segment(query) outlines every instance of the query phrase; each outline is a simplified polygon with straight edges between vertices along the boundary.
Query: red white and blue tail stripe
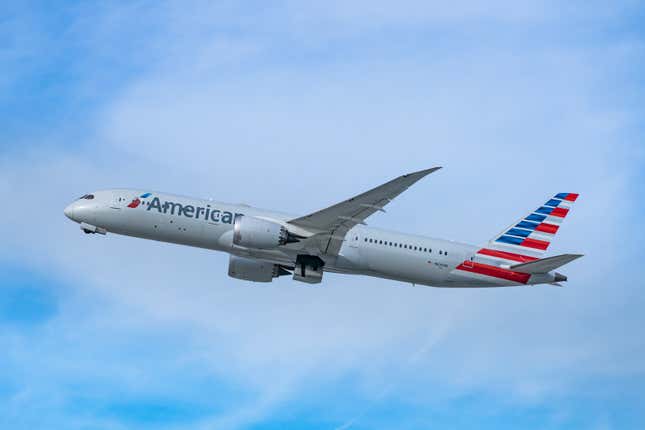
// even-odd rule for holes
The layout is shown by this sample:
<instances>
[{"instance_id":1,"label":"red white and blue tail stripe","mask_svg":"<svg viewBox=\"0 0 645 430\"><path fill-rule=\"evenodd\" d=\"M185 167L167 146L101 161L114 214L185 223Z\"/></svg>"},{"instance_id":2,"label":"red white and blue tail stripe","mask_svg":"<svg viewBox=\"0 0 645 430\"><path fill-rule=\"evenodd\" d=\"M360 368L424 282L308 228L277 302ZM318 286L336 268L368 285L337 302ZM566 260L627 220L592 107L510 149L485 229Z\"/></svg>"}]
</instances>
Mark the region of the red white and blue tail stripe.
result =
<instances>
[{"instance_id":1,"label":"red white and blue tail stripe","mask_svg":"<svg viewBox=\"0 0 645 430\"><path fill-rule=\"evenodd\" d=\"M551 243L563 220L569 212L573 203L578 198L578 194L572 193L558 193L537 209L512 225L490 241L487 246L478 250L476 255L460 264L456 269L457 273L466 273L484 281L494 279L498 282L507 281L511 284L527 284L531 278L531 274L514 271L508 267L516 264L532 262L541 258Z\"/></svg>"},{"instance_id":2,"label":"red white and blue tail stripe","mask_svg":"<svg viewBox=\"0 0 645 430\"><path fill-rule=\"evenodd\" d=\"M578 194L572 193L558 193L544 204L491 240L484 252L492 253L496 251L501 256L505 254L506 259L513 261L520 261L512 254L536 258L542 256L549 246L558 230L563 220L569 212L573 203L578 198Z\"/></svg>"}]
</instances>

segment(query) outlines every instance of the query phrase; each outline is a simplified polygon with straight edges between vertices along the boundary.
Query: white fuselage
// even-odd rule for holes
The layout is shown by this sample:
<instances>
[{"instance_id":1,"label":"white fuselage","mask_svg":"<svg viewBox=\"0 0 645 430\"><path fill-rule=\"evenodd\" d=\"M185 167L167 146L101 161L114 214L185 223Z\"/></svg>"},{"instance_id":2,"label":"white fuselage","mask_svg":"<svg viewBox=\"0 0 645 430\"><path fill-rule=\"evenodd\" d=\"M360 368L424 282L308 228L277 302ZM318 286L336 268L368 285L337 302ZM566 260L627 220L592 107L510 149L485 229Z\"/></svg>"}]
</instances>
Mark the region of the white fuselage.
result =
<instances>
[{"instance_id":1,"label":"white fuselage","mask_svg":"<svg viewBox=\"0 0 645 430\"><path fill-rule=\"evenodd\" d=\"M295 216L287 214L255 208L245 205L235 205L162 193L153 193L154 198L138 199L145 191L126 189L116 189L94 192L92 200L79 200L73 203L65 210L65 214L74 221L112 233L226 252L237 256L246 257L289 266L303 250L295 244L289 244L268 250L254 249L237 246L233 242L235 216L248 216L273 221L284 225ZM411 235L363 226L356 226L347 233L338 256L318 255L325 261L324 270L339 273L366 275L437 287L482 287L505 286L550 282L550 279L533 276L530 281L522 283L476 275L460 270L455 270L459 265L476 260L479 247L461 243L415 235Z\"/></svg>"}]
</instances>

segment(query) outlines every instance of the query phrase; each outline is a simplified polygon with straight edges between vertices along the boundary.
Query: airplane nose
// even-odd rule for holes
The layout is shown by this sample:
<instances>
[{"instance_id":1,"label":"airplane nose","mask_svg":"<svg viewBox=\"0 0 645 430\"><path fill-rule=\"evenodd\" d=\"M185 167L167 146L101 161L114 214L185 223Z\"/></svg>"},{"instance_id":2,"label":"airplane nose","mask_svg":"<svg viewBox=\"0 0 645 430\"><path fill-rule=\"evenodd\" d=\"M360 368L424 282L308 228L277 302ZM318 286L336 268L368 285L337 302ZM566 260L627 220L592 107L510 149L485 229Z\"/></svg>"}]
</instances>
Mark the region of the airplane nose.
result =
<instances>
[{"instance_id":1,"label":"airplane nose","mask_svg":"<svg viewBox=\"0 0 645 430\"><path fill-rule=\"evenodd\" d=\"M74 220L74 211L73 204L71 204L64 209L64 213L66 217L67 217L71 220Z\"/></svg>"}]
</instances>

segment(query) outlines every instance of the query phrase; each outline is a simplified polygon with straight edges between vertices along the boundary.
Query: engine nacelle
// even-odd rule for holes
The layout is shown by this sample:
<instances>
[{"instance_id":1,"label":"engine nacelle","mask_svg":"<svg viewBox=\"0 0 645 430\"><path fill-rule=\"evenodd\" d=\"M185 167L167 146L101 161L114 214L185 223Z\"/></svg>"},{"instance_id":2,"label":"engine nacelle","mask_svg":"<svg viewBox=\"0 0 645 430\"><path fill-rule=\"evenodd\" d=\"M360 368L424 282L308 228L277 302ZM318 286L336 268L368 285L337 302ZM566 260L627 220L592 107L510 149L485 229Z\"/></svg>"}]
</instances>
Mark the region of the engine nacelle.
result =
<instances>
[{"instance_id":1,"label":"engine nacelle","mask_svg":"<svg viewBox=\"0 0 645 430\"><path fill-rule=\"evenodd\" d=\"M234 227L233 244L240 246L258 249L271 249L289 243L297 242L300 237L289 233L285 227L277 223L257 218L247 216L237 217L234 223Z\"/></svg>"},{"instance_id":2,"label":"engine nacelle","mask_svg":"<svg viewBox=\"0 0 645 430\"><path fill-rule=\"evenodd\" d=\"M291 273L278 265L258 260L230 255L229 262L228 275L233 278L256 282L271 282L274 277L291 274Z\"/></svg>"}]
</instances>

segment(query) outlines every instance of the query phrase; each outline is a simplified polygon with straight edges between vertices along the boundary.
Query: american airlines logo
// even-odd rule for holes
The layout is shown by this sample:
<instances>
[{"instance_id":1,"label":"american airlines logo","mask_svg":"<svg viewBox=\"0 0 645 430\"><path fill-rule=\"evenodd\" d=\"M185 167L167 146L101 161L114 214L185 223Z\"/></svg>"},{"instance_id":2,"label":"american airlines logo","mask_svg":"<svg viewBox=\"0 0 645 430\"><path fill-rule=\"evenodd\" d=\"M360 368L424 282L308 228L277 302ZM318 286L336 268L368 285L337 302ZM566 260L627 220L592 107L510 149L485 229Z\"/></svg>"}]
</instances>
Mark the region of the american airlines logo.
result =
<instances>
[{"instance_id":1,"label":"american airlines logo","mask_svg":"<svg viewBox=\"0 0 645 430\"><path fill-rule=\"evenodd\" d=\"M129 204L128 205L129 208L136 208L140 205L141 201L140 198L145 198L151 196L151 193L146 193L137 198L136 198Z\"/></svg>"},{"instance_id":2,"label":"american airlines logo","mask_svg":"<svg viewBox=\"0 0 645 430\"><path fill-rule=\"evenodd\" d=\"M162 201L157 197L155 197L147 204L146 211L156 210L160 213L182 216L194 219L200 219L217 223L232 224L235 218L244 215L214 208L209 205L205 207L190 205L183 205L179 203L170 201ZM138 207L141 203L140 199L138 198L127 206L133 208ZM149 197L151 193L145 193L141 198Z\"/></svg>"}]
</instances>

